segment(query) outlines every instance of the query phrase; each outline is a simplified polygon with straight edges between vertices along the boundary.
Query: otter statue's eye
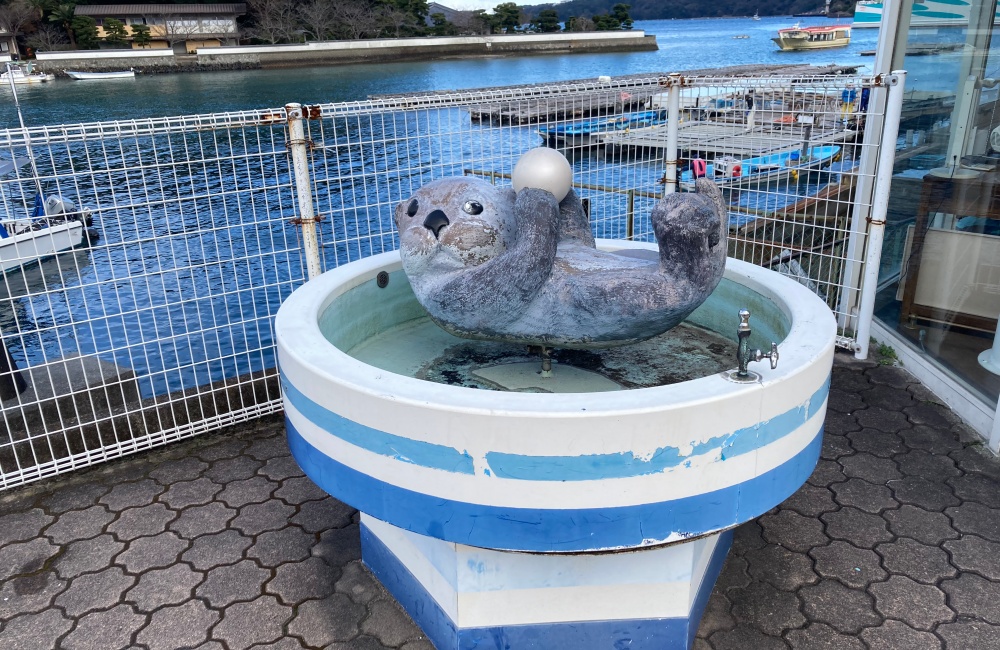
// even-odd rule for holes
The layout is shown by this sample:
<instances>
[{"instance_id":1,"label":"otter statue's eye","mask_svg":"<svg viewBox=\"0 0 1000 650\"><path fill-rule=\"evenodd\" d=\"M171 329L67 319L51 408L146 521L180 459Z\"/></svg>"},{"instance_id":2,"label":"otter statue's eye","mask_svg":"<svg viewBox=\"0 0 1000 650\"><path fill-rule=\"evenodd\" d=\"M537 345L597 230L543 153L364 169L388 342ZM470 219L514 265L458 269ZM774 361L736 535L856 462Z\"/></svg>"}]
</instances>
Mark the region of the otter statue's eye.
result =
<instances>
[{"instance_id":1,"label":"otter statue's eye","mask_svg":"<svg viewBox=\"0 0 1000 650\"><path fill-rule=\"evenodd\" d=\"M483 213L483 206L479 202L475 201L467 201L463 206L463 210L467 213L471 215L477 215Z\"/></svg>"},{"instance_id":2,"label":"otter statue's eye","mask_svg":"<svg viewBox=\"0 0 1000 650\"><path fill-rule=\"evenodd\" d=\"M417 199L412 199L407 207L407 215L411 217L415 215L418 210L418 203Z\"/></svg>"}]
</instances>

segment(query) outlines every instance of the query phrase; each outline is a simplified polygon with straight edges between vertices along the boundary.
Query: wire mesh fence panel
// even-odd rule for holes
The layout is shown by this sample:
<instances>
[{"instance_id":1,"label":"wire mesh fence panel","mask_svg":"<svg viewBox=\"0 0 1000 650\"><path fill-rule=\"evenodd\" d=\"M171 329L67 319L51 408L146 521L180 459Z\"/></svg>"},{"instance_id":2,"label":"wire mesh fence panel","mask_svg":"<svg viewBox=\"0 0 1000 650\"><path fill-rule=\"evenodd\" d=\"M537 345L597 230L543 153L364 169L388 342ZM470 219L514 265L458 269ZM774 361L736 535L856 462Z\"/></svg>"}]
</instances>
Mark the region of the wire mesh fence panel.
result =
<instances>
[{"instance_id":1,"label":"wire mesh fence panel","mask_svg":"<svg viewBox=\"0 0 1000 650\"><path fill-rule=\"evenodd\" d=\"M0 489L279 410L272 319L283 299L305 279L305 266L284 109L230 114L0 131L0 187L8 234L22 228L35 249L22 248L0 280L0 396L5 434L0 435ZM690 192L696 175L708 176L721 188L729 209L729 254L774 269L807 285L851 326L850 301L842 300L847 267L860 264L863 241L848 245L864 148L860 135L873 109L868 103L871 80L852 77L690 77L679 82L678 187L667 187L669 85L661 75L455 93L376 97L368 101L303 107L310 191L318 223L322 269L398 248L393 210L428 181L460 175L507 187L519 156L537 146L562 150L572 166L574 190L583 202L597 238L655 241L650 216L654 204L669 191ZM41 254L36 245L62 224L79 231L79 245L57 255ZM62 218L44 205L61 196Z\"/></svg>"}]
</instances>

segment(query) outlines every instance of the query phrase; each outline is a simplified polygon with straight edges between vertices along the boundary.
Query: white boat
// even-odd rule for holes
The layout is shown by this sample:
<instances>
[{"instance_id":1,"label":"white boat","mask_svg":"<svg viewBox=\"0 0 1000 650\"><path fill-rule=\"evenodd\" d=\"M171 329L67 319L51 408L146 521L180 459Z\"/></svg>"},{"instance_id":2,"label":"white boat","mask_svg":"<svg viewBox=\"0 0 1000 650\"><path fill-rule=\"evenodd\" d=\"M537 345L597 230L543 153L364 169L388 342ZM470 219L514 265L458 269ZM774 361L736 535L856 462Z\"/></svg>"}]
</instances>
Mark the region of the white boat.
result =
<instances>
[{"instance_id":1,"label":"white boat","mask_svg":"<svg viewBox=\"0 0 1000 650\"><path fill-rule=\"evenodd\" d=\"M811 147L805 152L798 150L785 151L744 159L726 156L709 162L699 159L692 160L690 169L683 170L679 182L680 189L687 191L694 191L696 178L703 176L712 180L719 186L726 188L760 187L773 183L782 182L819 169L830 164L841 151L841 147L836 145L821 145Z\"/></svg>"},{"instance_id":2,"label":"white boat","mask_svg":"<svg viewBox=\"0 0 1000 650\"><path fill-rule=\"evenodd\" d=\"M913 3L910 21L910 27L966 26L969 24L971 3L961 0L923 0ZM876 28L880 26L884 5L882 1L860 0L856 5L852 27L857 28ZM995 14L994 24L1000 24L1000 14Z\"/></svg>"},{"instance_id":3,"label":"white boat","mask_svg":"<svg viewBox=\"0 0 1000 650\"><path fill-rule=\"evenodd\" d=\"M0 74L0 83L4 84L8 84L12 81L16 84L29 84L49 82L55 79L54 74L33 71L30 64L23 66L7 64L7 71Z\"/></svg>"},{"instance_id":4,"label":"white boat","mask_svg":"<svg viewBox=\"0 0 1000 650\"><path fill-rule=\"evenodd\" d=\"M755 14L752 17L753 20L758 21L760 20L759 13L759 12L755 10Z\"/></svg>"},{"instance_id":5,"label":"white boat","mask_svg":"<svg viewBox=\"0 0 1000 650\"><path fill-rule=\"evenodd\" d=\"M71 78L77 80L90 80L117 79L134 78L135 74L132 69L124 71L91 72L64 70L65 74Z\"/></svg>"},{"instance_id":6,"label":"white boat","mask_svg":"<svg viewBox=\"0 0 1000 650\"><path fill-rule=\"evenodd\" d=\"M4 192L0 192L0 204L2 208L0 215L0 274L39 262L54 255L77 247L89 241L92 235L88 229L93 224L90 210L80 209L71 201L57 195L52 195L43 200L41 193L36 196L34 212L30 215L17 216L12 209L12 203ZM17 159L13 161L0 162L0 177L8 174L27 163L29 159Z\"/></svg>"},{"instance_id":7,"label":"white boat","mask_svg":"<svg viewBox=\"0 0 1000 650\"><path fill-rule=\"evenodd\" d=\"M783 51L821 49L846 46L850 43L851 25L838 25L801 27L797 24L792 27L778 30L778 36L772 39Z\"/></svg>"}]
</instances>

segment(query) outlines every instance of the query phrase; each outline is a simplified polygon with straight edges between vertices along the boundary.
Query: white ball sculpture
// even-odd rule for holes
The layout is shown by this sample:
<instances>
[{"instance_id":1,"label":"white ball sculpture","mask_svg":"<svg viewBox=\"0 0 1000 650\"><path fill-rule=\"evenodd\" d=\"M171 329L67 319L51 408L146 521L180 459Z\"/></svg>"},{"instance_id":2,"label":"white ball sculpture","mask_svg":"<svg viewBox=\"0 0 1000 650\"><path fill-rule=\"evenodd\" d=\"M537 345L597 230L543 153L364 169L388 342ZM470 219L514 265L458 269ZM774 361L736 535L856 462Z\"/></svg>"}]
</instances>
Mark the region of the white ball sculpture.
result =
<instances>
[{"instance_id":1,"label":"white ball sculpture","mask_svg":"<svg viewBox=\"0 0 1000 650\"><path fill-rule=\"evenodd\" d=\"M560 203L570 191L572 176L572 170L570 164L564 155L557 150L545 147L538 147L528 151L521 156L512 173L513 189L518 192L525 188L534 188L546 190L553 194Z\"/></svg>"}]
</instances>

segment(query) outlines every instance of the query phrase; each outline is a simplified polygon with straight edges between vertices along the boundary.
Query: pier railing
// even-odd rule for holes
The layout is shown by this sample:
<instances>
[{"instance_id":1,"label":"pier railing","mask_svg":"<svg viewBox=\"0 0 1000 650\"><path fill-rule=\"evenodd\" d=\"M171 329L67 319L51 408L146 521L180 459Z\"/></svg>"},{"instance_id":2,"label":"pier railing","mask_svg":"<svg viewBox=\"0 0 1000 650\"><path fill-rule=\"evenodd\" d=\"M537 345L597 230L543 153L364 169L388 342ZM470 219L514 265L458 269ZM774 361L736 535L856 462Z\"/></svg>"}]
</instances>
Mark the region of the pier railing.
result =
<instances>
[{"instance_id":1,"label":"pier railing","mask_svg":"<svg viewBox=\"0 0 1000 650\"><path fill-rule=\"evenodd\" d=\"M692 167L717 177L730 203L730 254L791 276L823 297L840 322L843 346L854 346L863 318L862 281L870 265L868 238L883 217L871 212L882 142L895 146L881 134L888 103L883 80L855 76L686 78L674 75L601 79L592 82L376 98L366 101L168 118L0 130L0 160L16 161L0 184L4 219L36 220L38 238L47 235L35 212L36 194L61 195L92 214L95 241L40 261L22 250L24 269L6 271L0 279L0 490L280 410L272 321L280 302L311 274L399 246L391 218L393 207L431 179L473 173L503 185L522 152L543 144L560 148L573 163L575 190L584 198L597 237L653 241L649 216L653 203L669 192L686 190Z\"/></svg>"}]
</instances>

